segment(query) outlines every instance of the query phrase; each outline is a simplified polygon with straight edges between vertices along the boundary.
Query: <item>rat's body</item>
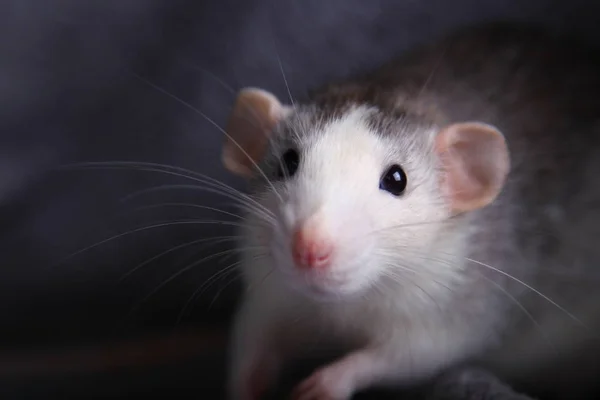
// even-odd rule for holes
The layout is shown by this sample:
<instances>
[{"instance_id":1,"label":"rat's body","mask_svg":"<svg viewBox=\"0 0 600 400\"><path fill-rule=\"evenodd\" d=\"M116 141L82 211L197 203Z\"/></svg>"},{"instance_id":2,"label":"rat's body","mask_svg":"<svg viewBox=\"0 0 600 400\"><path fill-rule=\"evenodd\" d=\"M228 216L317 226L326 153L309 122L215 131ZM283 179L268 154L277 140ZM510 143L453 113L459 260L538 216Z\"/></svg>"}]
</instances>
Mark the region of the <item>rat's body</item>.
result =
<instances>
[{"instance_id":1,"label":"rat's body","mask_svg":"<svg viewBox=\"0 0 600 400\"><path fill-rule=\"evenodd\" d=\"M272 385L282 364L319 346L340 345L346 355L315 372L296 391L297 399L345 399L360 390L386 384L409 384L433 377L460 363L481 362L504 377L521 379L527 383L555 382L564 355L590 354L593 334L598 331L600 271L600 146L600 63L575 47L520 28L486 27L462 32L394 62L373 75L325 87L305 103L286 108L264 92L251 92L239 101L228 131L242 147L255 149L236 154L237 145L228 144L224 160L231 169L245 174L258 164L263 172L253 174L254 199L267 211L249 212L243 245L251 249L244 253L243 274L248 286L234 332L231 386L235 398L252 399L250 386ZM595 368L581 361L556 389L583 383ZM390 166L399 166L403 172L404 187L389 181ZM268 143L247 133L259 127L267 133ZM250 116L261 124L239 125Z\"/></svg>"}]
</instances>

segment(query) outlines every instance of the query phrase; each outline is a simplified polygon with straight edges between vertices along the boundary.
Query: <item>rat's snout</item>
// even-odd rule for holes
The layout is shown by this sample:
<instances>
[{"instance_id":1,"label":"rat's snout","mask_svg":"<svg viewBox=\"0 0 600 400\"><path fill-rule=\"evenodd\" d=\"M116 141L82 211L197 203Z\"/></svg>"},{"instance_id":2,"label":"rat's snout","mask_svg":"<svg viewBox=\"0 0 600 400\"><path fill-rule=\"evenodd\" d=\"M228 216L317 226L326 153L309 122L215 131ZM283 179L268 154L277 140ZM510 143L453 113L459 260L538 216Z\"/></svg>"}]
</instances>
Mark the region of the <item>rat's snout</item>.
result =
<instances>
[{"instance_id":1,"label":"rat's snout","mask_svg":"<svg viewBox=\"0 0 600 400\"><path fill-rule=\"evenodd\" d=\"M309 220L298 228L293 235L292 240L292 255L297 267L304 269L326 268L331 265L334 251L334 247L333 242L328 233L313 220Z\"/></svg>"}]
</instances>

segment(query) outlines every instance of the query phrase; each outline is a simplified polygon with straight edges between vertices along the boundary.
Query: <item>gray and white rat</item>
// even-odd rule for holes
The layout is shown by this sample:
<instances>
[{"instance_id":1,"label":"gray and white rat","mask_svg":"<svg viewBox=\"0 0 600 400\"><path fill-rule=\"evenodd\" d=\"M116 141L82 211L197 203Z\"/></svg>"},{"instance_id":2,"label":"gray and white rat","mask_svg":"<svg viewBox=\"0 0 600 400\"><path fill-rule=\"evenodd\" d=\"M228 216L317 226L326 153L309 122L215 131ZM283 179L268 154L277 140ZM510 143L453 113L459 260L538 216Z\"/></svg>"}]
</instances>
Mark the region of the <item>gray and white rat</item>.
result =
<instances>
[{"instance_id":1,"label":"gray and white rat","mask_svg":"<svg viewBox=\"0 0 600 400\"><path fill-rule=\"evenodd\" d=\"M247 287L234 327L231 347L230 398L240 400L258 399L291 360L324 349L338 349L343 355L316 370L291 393L294 400L347 399L366 388L422 383L458 366L478 363L508 380L538 385L556 393L585 386L593 376L599 323L600 201L600 106L600 64L597 54L569 39L554 37L539 30L498 23L462 29L402 57L370 74L325 86L303 101L285 105L267 91L247 87L238 94L228 125L222 160L228 169L249 179L252 188L244 224L242 275Z\"/></svg>"}]
</instances>

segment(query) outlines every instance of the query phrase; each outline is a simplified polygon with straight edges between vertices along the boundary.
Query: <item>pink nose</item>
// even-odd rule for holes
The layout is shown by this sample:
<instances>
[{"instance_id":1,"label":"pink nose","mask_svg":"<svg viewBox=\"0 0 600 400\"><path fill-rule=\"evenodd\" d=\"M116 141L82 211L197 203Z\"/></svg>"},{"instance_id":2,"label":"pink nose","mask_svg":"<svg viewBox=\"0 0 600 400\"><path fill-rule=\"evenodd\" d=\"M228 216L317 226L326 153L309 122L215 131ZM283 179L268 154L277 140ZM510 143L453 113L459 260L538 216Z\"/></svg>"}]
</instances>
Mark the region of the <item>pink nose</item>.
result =
<instances>
[{"instance_id":1,"label":"pink nose","mask_svg":"<svg viewBox=\"0 0 600 400\"><path fill-rule=\"evenodd\" d=\"M333 246L330 241L322 237L308 233L306 230L300 229L294 234L292 246L293 258L298 267L310 269L317 268L323 268L330 265L333 251Z\"/></svg>"}]
</instances>

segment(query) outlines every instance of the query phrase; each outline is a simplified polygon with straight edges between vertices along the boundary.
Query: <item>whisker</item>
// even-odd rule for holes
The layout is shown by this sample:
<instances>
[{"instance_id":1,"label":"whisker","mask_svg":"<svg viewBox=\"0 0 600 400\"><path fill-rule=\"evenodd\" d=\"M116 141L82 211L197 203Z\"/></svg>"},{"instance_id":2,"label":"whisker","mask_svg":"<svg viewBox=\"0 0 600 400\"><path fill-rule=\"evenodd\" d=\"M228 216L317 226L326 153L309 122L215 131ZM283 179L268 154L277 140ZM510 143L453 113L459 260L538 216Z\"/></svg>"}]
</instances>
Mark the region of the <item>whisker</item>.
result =
<instances>
[{"instance_id":1,"label":"whisker","mask_svg":"<svg viewBox=\"0 0 600 400\"><path fill-rule=\"evenodd\" d=\"M220 225L231 226L240 228L241 227L246 227L246 224L242 222L235 221L217 220L207 220L191 218L189 219L184 219L172 221L160 221L163 222L185 222L187 221L196 222L200 224L207 224Z\"/></svg>"},{"instance_id":2,"label":"whisker","mask_svg":"<svg viewBox=\"0 0 600 400\"><path fill-rule=\"evenodd\" d=\"M247 293L251 293L252 291L253 290L259 287L265 282L267 278L271 276L275 269L274 267L271 267L267 273L265 275L259 282L259 283L253 286L254 285L249 285L246 289Z\"/></svg>"},{"instance_id":3,"label":"whisker","mask_svg":"<svg viewBox=\"0 0 600 400\"><path fill-rule=\"evenodd\" d=\"M232 86L228 84L214 73L205 68L188 61L183 62L183 64L192 69L199 71L204 74L209 76L216 82L230 93L234 97L236 96L237 92ZM251 112L255 120L247 121L264 130L265 128L264 124L261 121L254 107L252 107L246 100L243 103L247 110Z\"/></svg>"},{"instance_id":4,"label":"whisker","mask_svg":"<svg viewBox=\"0 0 600 400\"><path fill-rule=\"evenodd\" d=\"M243 198L239 198L228 193L224 193L221 191L214 188L195 185L169 184L171 185L161 185L148 188L137 191L126 196L121 199L122 202L127 202L137 197L154 192L166 190L184 189L206 191L206 192L218 194L238 202L243 206L246 206L245 210L263 218L264 220L272 223L274 222L274 218L271 212L267 212L265 207L261 205L260 208L254 206L254 205L247 202Z\"/></svg>"},{"instance_id":5,"label":"whisker","mask_svg":"<svg viewBox=\"0 0 600 400\"><path fill-rule=\"evenodd\" d=\"M485 267L498 273L522 285L553 305L563 312L573 320L579 324L587 329L589 329L586 324L585 324L575 316L557 303L530 285L512 275L490 265L470 258L465 257L466 260L478 265Z\"/></svg>"},{"instance_id":6,"label":"whisker","mask_svg":"<svg viewBox=\"0 0 600 400\"><path fill-rule=\"evenodd\" d=\"M61 169L84 168L97 168L102 167L107 168L111 167L116 168L153 168L148 171L165 173L189 179L196 180L200 179L201 183L204 180L210 181L216 184L223 185L232 189L237 190L223 182L204 174L178 166L151 162L137 161L96 161L94 162L83 162L63 165L58 168Z\"/></svg>"},{"instance_id":7,"label":"whisker","mask_svg":"<svg viewBox=\"0 0 600 400\"><path fill-rule=\"evenodd\" d=\"M230 194L238 196L250 202L264 211L265 213L272 214L271 212L250 196L220 181L209 176L180 167L163 164L145 162L125 161L108 161L106 162L91 162L72 164L62 166L63 169L71 168L75 167L80 168L93 168L116 169L129 169L148 172L154 172L181 177L205 184L215 189L221 189ZM220 192L216 192L220 194L224 194Z\"/></svg>"},{"instance_id":8,"label":"whisker","mask_svg":"<svg viewBox=\"0 0 600 400\"><path fill-rule=\"evenodd\" d=\"M527 309L523 304L505 289L500 285L482 274L477 274L482 278L490 283L499 290L511 300L516 306L520 308L527 317L533 322L537 329L544 338L547 343L552 349L554 351L556 351L556 348L546 333L541 325Z\"/></svg>"},{"instance_id":9,"label":"whisker","mask_svg":"<svg viewBox=\"0 0 600 400\"><path fill-rule=\"evenodd\" d=\"M177 318L176 325L180 325L179 324L185 315L187 310L190 305L197 297L201 296L204 291L210 287L210 285L220 277L224 275L226 276L230 273L234 272L236 267L241 264L244 260L239 260L230 264L224 268L219 270L210 277L201 285L197 288L187 300Z\"/></svg>"},{"instance_id":10,"label":"whisker","mask_svg":"<svg viewBox=\"0 0 600 400\"><path fill-rule=\"evenodd\" d=\"M550 303L566 315L575 322L586 329L590 328L574 315L547 296L542 293L541 292L525 282L506 272L485 263L469 258L461 256L465 260L477 265L487 268L500 274L523 286ZM403 251L412 251L422 258L445 263L450 266L453 266L449 261L438 257L433 257L429 255L425 255L407 246L400 246L404 248ZM445 252L436 252L439 254L451 257L457 257L457 255Z\"/></svg>"},{"instance_id":11,"label":"whisker","mask_svg":"<svg viewBox=\"0 0 600 400\"><path fill-rule=\"evenodd\" d=\"M450 223L454 221L454 217L440 220L425 221L414 223L404 223L386 227L374 230L362 235L369 235L384 232L388 230L401 229L409 227L414 227L423 225L434 224L438 224ZM542 236L548 236L554 238L558 238L557 234L548 230L538 229L528 227L524 228L514 227L515 230L524 232L528 234L534 234ZM564 269L563 271L552 271L557 274L560 273L564 273ZM550 271L546 266L544 271ZM583 247L587 249L587 246L581 246ZM590 275L586 275L587 278Z\"/></svg>"},{"instance_id":12,"label":"whisker","mask_svg":"<svg viewBox=\"0 0 600 400\"><path fill-rule=\"evenodd\" d=\"M372 287L381 295L385 296L384 288L383 290L382 288L383 284L382 283L378 281L374 281ZM368 294L368 292L365 292L363 295L366 300L368 300L369 299Z\"/></svg>"},{"instance_id":13,"label":"whisker","mask_svg":"<svg viewBox=\"0 0 600 400\"><path fill-rule=\"evenodd\" d=\"M542 335L549 346L554 350L557 350L539 322L534 317L521 302L500 285L482 274L477 273L477 275L491 284L516 305L535 326L538 331ZM438 308L439 311L442 312L441 308L435 299L426 291L417 285L417 288L429 297ZM417 274L417 272L409 268L402 267L404 271L411 272ZM438 261L451 266L451 264L445 260L439 259ZM393 279L395 278L391 275L389 275L390 271L386 271L386 275ZM399 265L390 265L397 268ZM415 284L414 280L411 284Z\"/></svg>"},{"instance_id":14,"label":"whisker","mask_svg":"<svg viewBox=\"0 0 600 400\"><path fill-rule=\"evenodd\" d=\"M410 227L414 227L426 225L437 224L441 224L448 223L452 220L448 219L441 219L443 220L438 220L424 221L412 223L405 223L381 228L370 231L362 236L366 236L383 232L390 230L396 229L400 229Z\"/></svg>"},{"instance_id":15,"label":"whisker","mask_svg":"<svg viewBox=\"0 0 600 400\"><path fill-rule=\"evenodd\" d=\"M372 234L384 232L388 230L399 229L424 225L434 223L444 223L444 221L427 221L423 222L414 223L406 224L400 224L371 231L361 236L367 236ZM551 273L558 275L564 275L569 276L569 272L564 269L559 270L548 267L544 267L544 272ZM549 236L556 237L554 233L541 230L535 230L527 229L527 232L532 233ZM412 250L410 246L404 245L405 249L410 249ZM590 274L586 273L586 279L590 277ZM451 222L449 220L445 222Z\"/></svg>"},{"instance_id":16,"label":"whisker","mask_svg":"<svg viewBox=\"0 0 600 400\"><path fill-rule=\"evenodd\" d=\"M246 260L238 260L228 265L224 268L217 271L195 290L183 306L182 310L178 316L176 324L178 325L181 321L185 314L187 309L194 300L199 296L217 279L223 274L229 272L227 271L233 272L238 265L242 264ZM260 256L255 256L252 258L260 259Z\"/></svg>"},{"instance_id":17,"label":"whisker","mask_svg":"<svg viewBox=\"0 0 600 400\"><path fill-rule=\"evenodd\" d=\"M213 207L200 205L192 203L161 203L159 204L155 204L143 206L138 207L131 211L135 212L140 211L144 211L157 208L168 207L183 207L196 208L204 210L212 211L233 217L237 219L244 219L244 216L223 210Z\"/></svg>"},{"instance_id":18,"label":"whisker","mask_svg":"<svg viewBox=\"0 0 600 400\"><path fill-rule=\"evenodd\" d=\"M295 103L293 97L291 93L290 87L284 71L283 65L280 57L277 51L275 51L278 63L279 68L288 94L289 99L293 107L295 108Z\"/></svg>"},{"instance_id":19,"label":"whisker","mask_svg":"<svg viewBox=\"0 0 600 400\"><path fill-rule=\"evenodd\" d=\"M234 267L238 266L244 262L244 260L239 260L229 264L227 267L220 269L215 273L200 286L196 292L194 292L194 296L195 294L202 295L203 291L209 288L211 284L218 280L220 277L225 276L234 271Z\"/></svg>"},{"instance_id":20,"label":"whisker","mask_svg":"<svg viewBox=\"0 0 600 400\"><path fill-rule=\"evenodd\" d=\"M280 71L285 85L290 102L293 108L296 109L296 105L292 95L288 80L287 79L280 56L277 50L275 41L272 35L274 49ZM296 130L292 126L292 130L295 136L296 140L300 141L300 136ZM300 120L297 114L296 117L296 121L299 122Z\"/></svg>"},{"instance_id":21,"label":"whisker","mask_svg":"<svg viewBox=\"0 0 600 400\"><path fill-rule=\"evenodd\" d=\"M173 99L202 117L222 133L243 153L259 172L276 195L280 201L283 201L280 195L272 182L260 167L241 145L218 124L205 114L190 104L188 103L157 85L134 73L131 73L136 77L156 90Z\"/></svg>"},{"instance_id":22,"label":"whisker","mask_svg":"<svg viewBox=\"0 0 600 400\"><path fill-rule=\"evenodd\" d=\"M130 315L136 311L150 298L164 287L175 279L196 266L215 258L216 257L233 252L239 252L252 249L256 249L259 250L264 248L261 246L257 246L253 247L239 248L234 248L218 252L202 258L190 264L173 274L154 289L139 302L133 307L129 314Z\"/></svg>"},{"instance_id":23,"label":"whisker","mask_svg":"<svg viewBox=\"0 0 600 400\"><path fill-rule=\"evenodd\" d=\"M446 53L447 49L445 46L438 59L432 68L432 69L424 83L421 88L416 98L420 101L421 97L425 91L435 75L437 71L441 65Z\"/></svg>"},{"instance_id":24,"label":"whisker","mask_svg":"<svg viewBox=\"0 0 600 400\"><path fill-rule=\"evenodd\" d=\"M71 254L56 263L50 265L49 268L52 268L63 263L76 256L99 246L112 241L138 232L165 227L181 225L184 225L218 224L238 226L241 224L225 221L212 221L190 220L185 220L181 221L175 221L160 223L148 226L138 228L121 233L95 243Z\"/></svg>"},{"instance_id":25,"label":"whisker","mask_svg":"<svg viewBox=\"0 0 600 400\"><path fill-rule=\"evenodd\" d=\"M398 268L405 272L407 272L417 276L423 275L423 273L416 270L417 269L407 267L403 265L395 263L396 264L387 264L394 268ZM438 280L434 277L428 276L427 278L434 283L446 289L450 292L454 292L453 289L444 284ZM437 304L438 308L440 307L436 300L434 300L432 296L423 288L419 286L417 286L420 290L424 292L428 297L430 297L433 302ZM415 285L417 284L414 281L410 282ZM396 274L397 276L401 275ZM388 272L390 271L385 271Z\"/></svg>"},{"instance_id":26,"label":"whisker","mask_svg":"<svg viewBox=\"0 0 600 400\"><path fill-rule=\"evenodd\" d=\"M232 86L228 84L222 79L214 73L207 69L187 60L183 61L180 60L180 64L181 63L185 65L189 68L199 71L204 74L209 76L218 83L235 97L236 91Z\"/></svg>"},{"instance_id":27,"label":"whisker","mask_svg":"<svg viewBox=\"0 0 600 400\"><path fill-rule=\"evenodd\" d=\"M176 251L185 248L201 243L206 242L210 242L211 245L228 241L238 240L239 236L222 236L218 237L205 238L199 239L181 244L171 248L156 255L150 258L139 264L131 270L126 273L119 279L119 283L126 279L140 269L154 261L159 258Z\"/></svg>"},{"instance_id":28,"label":"whisker","mask_svg":"<svg viewBox=\"0 0 600 400\"><path fill-rule=\"evenodd\" d=\"M384 272L384 275L389 278L396 282L403 284L402 280L407 279L411 285L417 288L433 302L437 304L433 297L413 280L405 276L398 274L393 271L388 270ZM414 275L418 275L418 272L409 268L407 268L397 264L393 264L395 265L390 265L390 267L396 268Z\"/></svg>"},{"instance_id":29,"label":"whisker","mask_svg":"<svg viewBox=\"0 0 600 400\"><path fill-rule=\"evenodd\" d=\"M218 298L225 289L234 282L241 277L239 276L241 275L236 275L231 279L222 287L219 290L215 295L209 304L207 309L210 310ZM229 273L222 277L225 278L231 275L231 273Z\"/></svg>"}]
</instances>

